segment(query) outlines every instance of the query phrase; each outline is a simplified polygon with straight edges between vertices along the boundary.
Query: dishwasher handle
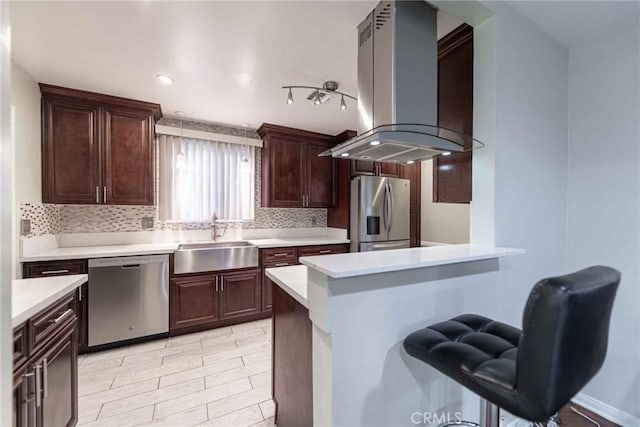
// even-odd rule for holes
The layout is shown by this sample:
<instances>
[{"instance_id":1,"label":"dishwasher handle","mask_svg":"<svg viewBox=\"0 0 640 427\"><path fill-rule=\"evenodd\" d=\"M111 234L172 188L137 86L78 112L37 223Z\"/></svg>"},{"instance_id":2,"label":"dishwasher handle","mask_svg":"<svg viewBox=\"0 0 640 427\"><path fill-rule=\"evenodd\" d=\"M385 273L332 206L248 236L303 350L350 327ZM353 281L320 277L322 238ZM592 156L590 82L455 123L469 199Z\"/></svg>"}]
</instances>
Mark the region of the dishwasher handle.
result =
<instances>
[{"instance_id":1,"label":"dishwasher handle","mask_svg":"<svg viewBox=\"0 0 640 427\"><path fill-rule=\"evenodd\" d=\"M169 257L168 253L163 255L134 256L130 256L107 258L99 258L89 259L88 264L88 268L115 267L120 267L124 269L132 268L130 269L138 268L146 264L169 262Z\"/></svg>"},{"instance_id":2,"label":"dishwasher handle","mask_svg":"<svg viewBox=\"0 0 640 427\"><path fill-rule=\"evenodd\" d=\"M121 268L124 269L138 269L140 268L140 264L129 264L127 265L122 265Z\"/></svg>"}]
</instances>

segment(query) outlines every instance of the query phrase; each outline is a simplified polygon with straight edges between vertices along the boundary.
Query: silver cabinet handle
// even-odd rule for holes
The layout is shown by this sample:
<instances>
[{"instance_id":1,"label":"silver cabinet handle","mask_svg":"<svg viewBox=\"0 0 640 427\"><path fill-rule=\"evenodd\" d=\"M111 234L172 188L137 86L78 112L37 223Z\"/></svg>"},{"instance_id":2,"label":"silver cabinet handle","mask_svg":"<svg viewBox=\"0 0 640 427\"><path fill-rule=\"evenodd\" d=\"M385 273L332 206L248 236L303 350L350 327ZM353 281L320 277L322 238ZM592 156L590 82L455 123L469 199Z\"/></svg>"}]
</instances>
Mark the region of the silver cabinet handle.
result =
<instances>
[{"instance_id":1,"label":"silver cabinet handle","mask_svg":"<svg viewBox=\"0 0 640 427\"><path fill-rule=\"evenodd\" d=\"M220 280L221 288L221 292L224 292L224 278L223 278L219 276Z\"/></svg>"},{"instance_id":2,"label":"silver cabinet handle","mask_svg":"<svg viewBox=\"0 0 640 427\"><path fill-rule=\"evenodd\" d=\"M327 254L332 252L332 250L322 250L318 252L321 254Z\"/></svg>"},{"instance_id":3,"label":"silver cabinet handle","mask_svg":"<svg viewBox=\"0 0 640 427\"><path fill-rule=\"evenodd\" d=\"M36 407L40 407L42 402L41 393L42 384L41 375L42 368L40 364L39 364L35 366L35 395Z\"/></svg>"},{"instance_id":4,"label":"silver cabinet handle","mask_svg":"<svg viewBox=\"0 0 640 427\"><path fill-rule=\"evenodd\" d=\"M35 386L34 382L35 374L32 372L24 375L23 378L23 415L25 420L27 420L26 425L30 427L35 425L36 414L35 395Z\"/></svg>"},{"instance_id":5,"label":"silver cabinet handle","mask_svg":"<svg viewBox=\"0 0 640 427\"><path fill-rule=\"evenodd\" d=\"M67 310L60 314L56 319L48 321L50 322L48 323L52 323L54 324L58 322L65 317L69 313L74 311L71 309L67 309Z\"/></svg>"},{"instance_id":6,"label":"silver cabinet handle","mask_svg":"<svg viewBox=\"0 0 640 427\"><path fill-rule=\"evenodd\" d=\"M78 301L82 301L82 296L83 292L82 291L82 286L79 288L78 289L79 298Z\"/></svg>"},{"instance_id":7,"label":"silver cabinet handle","mask_svg":"<svg viewBox=\"0 0 640 427\"><path fill-rule=\"evenodd\" d=\"M106 203L107 201L107 188L105 185L103 188L103 203Z\"/></svg>"},{"instance_id":8,"label":"silver cabinet handle","mask_svg":"<svg viewBox=\"0 0 640 427\"><path fill-rule=\"evenodd\" d=\"M273 267L278 267L287 266L290 264L288 263L278 263L273 265L275 266Z\"/></svg>"},{"instance_id":9,"label":"silver cabinet handle","mask_svg":"<svg viewBox=\"0 0 640 427\"><path fill-rule=\"evenodd\" d=\"M96 203L100 204L99 195L99 186L96 186Z\"/></svg>"},{"instance_id":10,"label":"silver cabinet handle","mask_svg":"<svg viewBox=\"0 0 640 427\"><path fill-rule=\"evenodd\" d=\"M217 293L219 290L219 276L216 276L215 281L215 289Z\"/></svg>"},{"instance_id":11,"label":"silver cabinet handle","mask_svg":"<svg viewBox=\"0 0 640 427\"><path fill-rule=\"evenodd\" d=\"M50 270L41 272L42 275L59 274L69 273L71 271L68 269L62 269L58 270Z\"/></svg>"},{"instance_id":12,"label":"silver cabinet handle","mask_svg":"<svg viewBox=\"0 0 640 427\"><path fill-rule=\"evenodd\" d=\"M289 254L285 253L277 253L272 255L275 257L281 257L286 256Z\"/></svg>"},{"instance_id":13,"label":"silver cabinet handle","mask_svg":"<svg viewBox=\"0 0 640 427\"><path fill-rule=\"evenodd\" d=\"M42 373L43 393L43 397L47 399L48 393L48 373L47 358L44 358L42 362Z\"/></svg>"}]
</instances>

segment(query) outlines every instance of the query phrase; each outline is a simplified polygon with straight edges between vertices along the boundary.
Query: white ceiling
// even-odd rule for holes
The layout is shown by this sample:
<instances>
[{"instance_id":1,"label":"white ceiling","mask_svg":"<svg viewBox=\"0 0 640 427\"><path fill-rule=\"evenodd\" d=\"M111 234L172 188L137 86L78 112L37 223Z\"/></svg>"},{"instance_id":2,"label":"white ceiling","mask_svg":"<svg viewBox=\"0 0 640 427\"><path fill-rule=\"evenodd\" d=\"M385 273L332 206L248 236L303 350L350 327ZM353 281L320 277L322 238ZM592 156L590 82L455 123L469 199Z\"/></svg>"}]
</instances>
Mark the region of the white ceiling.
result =
<instances>
[{"instance_id":1,"label":"white ceiling","mask_svg":"<svg viewBox=\"0 0 640 427\"><path fill-rule=\"evenodd\" d=\"M552 37L565 46L571 47L612 30L619 23L632 19L639 20L640 2L632 0L633 1L608 0L610 1L514 1L510 3L523 15L535 23Z\"/></svg>"},{"instance_id":2,"label":"white ceiling","mask_svg":"<svg viewBox=\"0 0 640 427\"><path fill-rule=\"evenodd\" d=\"M241 2L15 2L11 3L12 56L36 81L160 103L166 116L175 115L175 111L184 111L189 118L236 125L247 123L254 127L267 122L333 134L356 127L355 103L347 101L349 109L340 111L336 99L319 107L303 99L307 91L295 91L295 105L285 105L286 92L281 85L321 85L324 80L336 80L343 91L356 95L357 26L375 5L377 1ZM168 73L176 79L173 85L163 85L154 76L159 73ZM455 27L456 19L445 19L443 31Z\"/></svg>"}]
</instances>

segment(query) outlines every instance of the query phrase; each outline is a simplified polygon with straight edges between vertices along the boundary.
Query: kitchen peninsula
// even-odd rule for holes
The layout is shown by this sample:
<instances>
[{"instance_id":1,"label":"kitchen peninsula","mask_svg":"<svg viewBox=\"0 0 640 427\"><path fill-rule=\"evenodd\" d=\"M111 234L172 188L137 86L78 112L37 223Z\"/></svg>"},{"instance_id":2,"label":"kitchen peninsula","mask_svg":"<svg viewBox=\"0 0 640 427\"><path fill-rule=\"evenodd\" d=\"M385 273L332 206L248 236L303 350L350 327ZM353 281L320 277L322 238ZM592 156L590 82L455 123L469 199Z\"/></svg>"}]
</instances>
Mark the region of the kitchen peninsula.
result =
<instances>
[{"instance_id":1,"label":"kitchen peninsula","mask_svg":"<svg viewBox=\"0 0 640 427\"><path fill-rule=\"evenodd\" d=\"M407 334L420 327L471 311L487 313L500 292L500 271L510 269L510 262L499 258L525 253L519 249L484 247L472 245L445 246L305 257L300 258L301 266L267 269L266 274L278 286L274 293L273 388L276 405L276 421L280 426L295 425L296 420L313 420L313 425L406 425L411 423L411 415L416 412L452 410L462 412L463 418L472 420L476 417L478 400L456 384L407 356L402 348L402 341ZM294 371L301 379L295 382L290 379ZM297 357L282 358L289 352Z\"/></svg>"}]
</instances>

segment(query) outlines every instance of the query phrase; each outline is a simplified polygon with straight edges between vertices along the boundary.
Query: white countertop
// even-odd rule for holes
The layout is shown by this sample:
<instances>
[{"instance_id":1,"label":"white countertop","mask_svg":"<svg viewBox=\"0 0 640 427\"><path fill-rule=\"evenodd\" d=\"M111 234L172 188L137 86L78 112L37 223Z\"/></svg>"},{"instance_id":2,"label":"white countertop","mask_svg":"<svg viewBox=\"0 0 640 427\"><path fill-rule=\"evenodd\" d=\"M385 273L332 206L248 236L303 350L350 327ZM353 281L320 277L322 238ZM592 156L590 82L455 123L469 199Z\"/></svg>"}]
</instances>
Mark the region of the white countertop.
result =
<instances>
[{"instance_id":1,"label":"white countertop","mask_svg":"<svg viewBox=\"0 0 640 427\"><path fill-rule=\"evenodd\" d=\"M180 243L178 242L168 242L166 243L142 243L115 245L87 246L64 247L38 252L32 255L21 257L21 262L28 262L58 260L73 259L82 259L127 256L159 254L172 253L176 251ZM253 239L246 241L260 248L272 248L279 247L342 244L349 243L348 239L325 236L314 236L310 237L280 238ZM208 241L202 241L203 244Z\"/></svg>"},{"instance_id":2,"label":"white countertop","mask_svg":"<svg viewBox=\"0 0 640 427\"><path fill-rule=\"evenodd\" d=\"M497 247L487 247L468 244L440 246L353 253L305 257L300 258L300 262L305 265L333 278L344 278L372 274L429 267L503 257L526 253L521 249Z\"/></svg>"},{"instance_id":3,"label":"white countertop","mask_svg":"<svg viewBox=\"0 0 640 427\"><path fill-rule=\"evenodd\" d=\"M308 308L307 292L307 267L303 265L297 265L295 266L280 267L274 268L269 268L265 270L267 276L286 292L302 305L306 308Z\"/></svg>"},{"instance_id":4,"label":"white countertop","mask_svg":"<svg viewBox=\"0 0 640 427\"><path fill-rule=\"evenodd\" d=\"M340 244L347 244L350 242L348 239L325 236L317 236L313 237L278 238L258 239L247 240L248 242L257 246L260 248L273 248L280 247L303 246L325 245Z\"/></svg>"},{"instance_id":5,"label":"white countertop","mask_svg":"<svg viewBox=\"0 0 640 427\"><path fill-rule=\"evenodd\" d=\"M175 251L180 243L156 243L95 246L64 247L37 253L33 255L20 258L22 262L74 259L83 259L109 257L171 253Z\"/></svg>"},{"instance_id":6,"label":"white countertop","mask_svg":"<svg viewBox=\"0 0 640 427\"><path fill-rule=\"evenodd\" d=\"M16 327L67 294L71 292L83 284L87 282L88 277L85 273L80 275L73 275L17 280L12 280L12 327Z\"/></svg>"}]
</instances>

